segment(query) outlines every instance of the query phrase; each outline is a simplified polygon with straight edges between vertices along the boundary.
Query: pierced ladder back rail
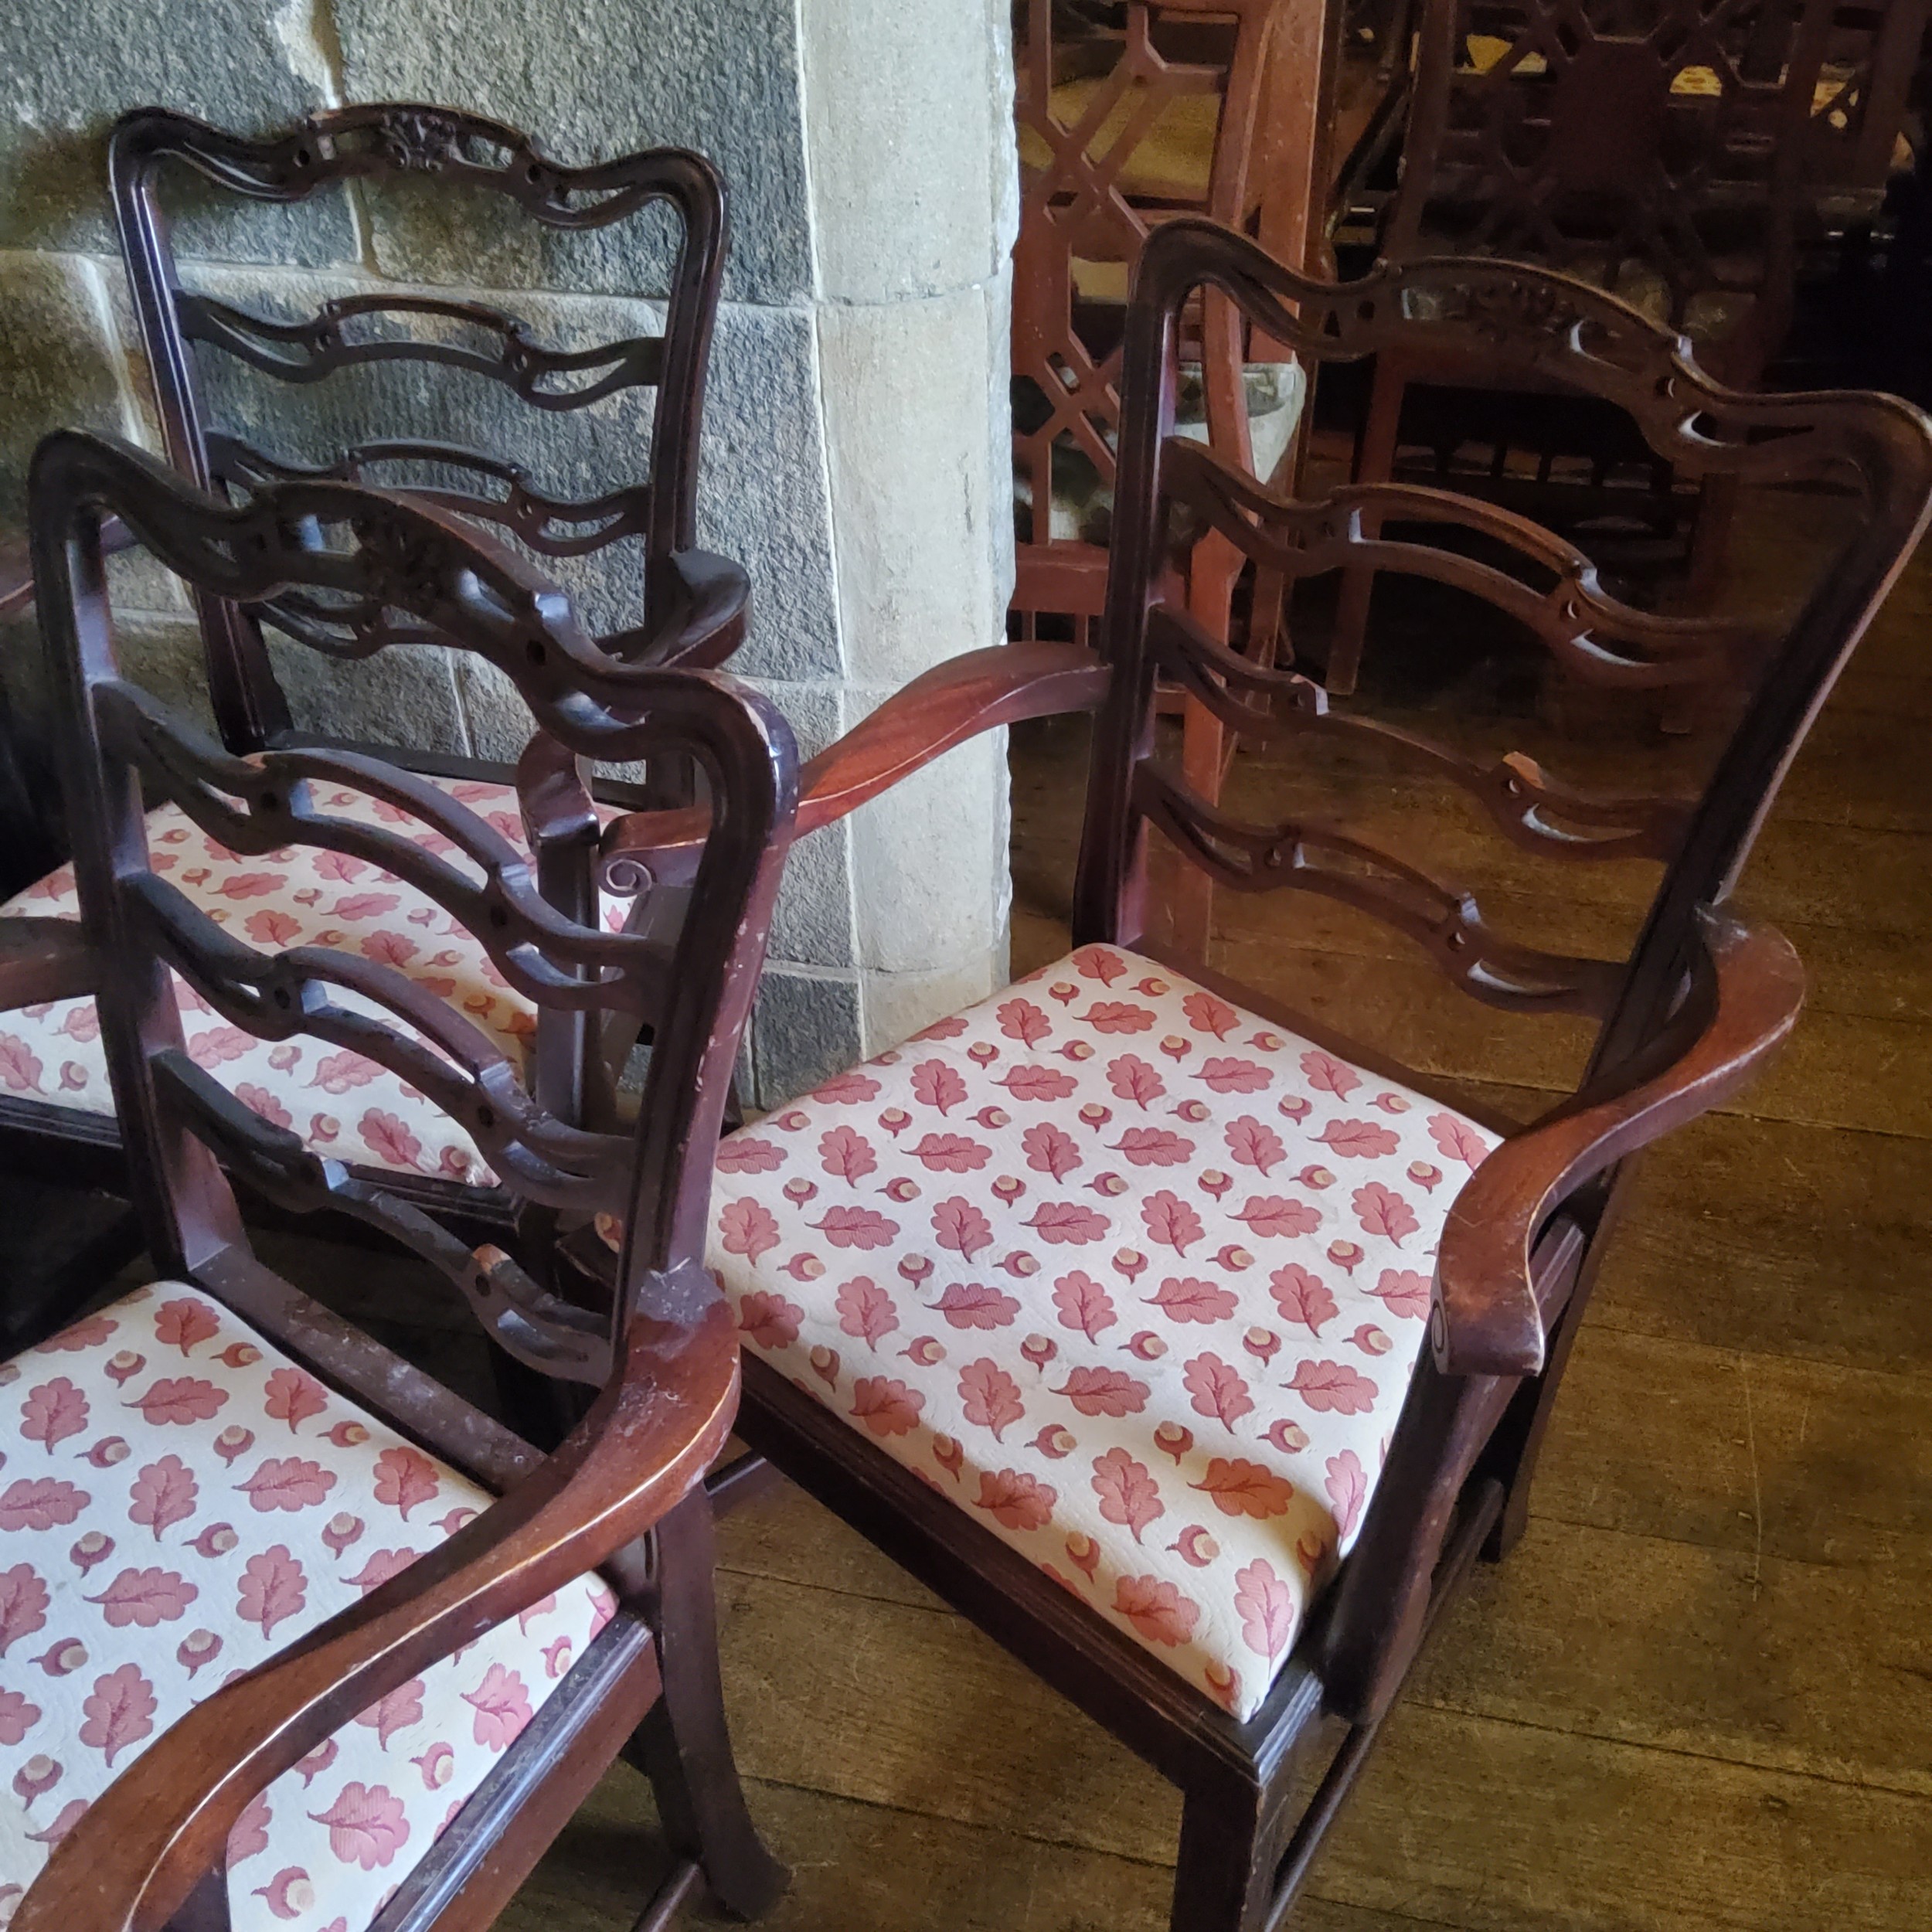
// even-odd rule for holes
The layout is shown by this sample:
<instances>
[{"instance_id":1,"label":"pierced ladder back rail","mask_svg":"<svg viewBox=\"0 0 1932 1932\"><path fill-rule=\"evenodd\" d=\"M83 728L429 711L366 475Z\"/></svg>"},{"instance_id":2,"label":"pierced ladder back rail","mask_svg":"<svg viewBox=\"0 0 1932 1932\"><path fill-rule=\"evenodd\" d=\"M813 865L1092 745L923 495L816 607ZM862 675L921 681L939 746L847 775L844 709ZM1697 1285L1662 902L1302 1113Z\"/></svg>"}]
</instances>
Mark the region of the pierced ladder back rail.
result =
<instances>
[{"instance_id":1,"label":"pierced ladder back rail","mask_svg":"<svg viewBox=\"0 0 1932 1932\"><path fill-rule=\"evenodd\" d=\"M1423 260L1343 286L1307 278L1224 226L1182 216L1145 243L1124 342L1119 476L1100 651L1035 644L964 658L895 696L811 766L798 822L825 825L980 727L1065 711L1095 714L1069 955L727 1141L712 1253L747 1336L744 1437L1179 1785L1184 1794L1174 1932L1269 1932L1280 1923L1430 1625L1479 1553L1502 1554L1520 1533L1539 1441L1633 1153L1739 1090L1791 1032L1803 982L1790 946L1726 903L1788 763L1932 512L1932 423L1879 396L1747 396L1713 383L1677 335L1580 281L1487 260ZM1311 364L1410 350L1485 354L1624 410L1658 454L1758 488L1821 483L1858 495L1808 598L1784 619L1666 621L1619 600L1568 539L1465 493L1381 485L1302 497L1254 481L1175 430L1177 345L1205 291ZM1599 755L1586 785L1506 750L1479 755L1420 706L1388 723L1342 707L1299 665L1233 651L1202 624L1174 566L1210 529L1278 597L1363 558L1519 628L1605 692L1669 691L1746 646L1759 675L1701 778L1672 794L1619 782ZM1518 1125L1353 1038L1336 1002L1317 1020L1151 940L1151 880L1189 872L1335 899L1406 936L1464 993L1512 1014L1570 1013L1590 1023L1575 1090L1538 1120ZM1628 950L1578 958L1506 939L1454 877L1426 870L1424 818L1455 812L1510 862L1558 886L1621 866ZM1176 682L1223 730L1277 754L1220 804L1204 797L1157 727L1159 683ZM679 875L704 815L639 812L607 830L604 868ZM1277 780L1293 808L1279 818L1250 807ZM1329 1767L1304 1811L1294 1796L1311 1761ZM1254 1178L1193 1165L1222 1148ZM1150 866L1151 831L1174 846L1172 866Z\"/></svg>"},{"instance_id":2,"label":"pierced ladder back rail","mask_svg":"<svg viewBox=\"0 0 1932 1932\"><path fill-rule=\"evenodd\" d=\"M22 1903L15 1924L155 1930L222 1878L223 1844L249 1801L345 1723L461 1647L604 1563L623 1584L628 1606L580 1666L634 1714L613 1733L568 1716L531 1724L521 1777L594 1777L658 1692L658 1658L638 1618L672 1597L634 1542L673 1511L702 1510L702 1475L731 1426L739 1376L732 1324L702 1257L713 1155L796 806L796 748L770 707L716 673L631 665L600 651L553 589L461 522L420 503L335 480L269 485L241 507L225 505L127 446L66 432L43 444L32 477L43 629L59 692L83 918L138 1202L159 1267L208 1294L364 1407L511 1493L363 1598L185 1714L97 1798ZM120 674L100 556L99 523L110 512L162 563L202 591L243 604L282 594L309 600L335 650L368 656L417 623L509 678L538 723L519 776L519 800L533 827L585 817L590 764L675 752L703 770L713 808L689 915L674 942L580 922L537 890L536 862L446 793L378 759L308 749L236 757L178 720ZM253 854L309 845L386 869L423 893L543 1010L658 1013L662 1022L633 1135L587 1131L548 1109L488 1036L382 958L318 944L263 953L211 920L150 856L142 787L165 793L209 838ZM606 1216L624 1229L616 1295L600 1316L556 1298L501 1249L469 1249L374 1178L311 1151L186 1051L174 975L234 1029L278 1042L311 1038L398 1076L471 1138L514 1196L584 1223ZM272 1276L250 1252L228 1175L294 1209L335 1209L370 1221L442 1272L495 1342L535 1370L598 1390L578 1427L547 1460ZM657 1634L673 1747L655 1767L716 1888L748 1907L769 1898L777 1875L748 1833L716 1707L708 1580L685 1577ZM438 1879L458 1900L452 1923L482 1924L543 1847L493 1798L491 1825ZM432 848L331 809L352 791L434 828ZM681 1569L705 1540L680 1532L660 1559Z\"/></svg>"},{"instance_id":3,"label":"pierced ladder back rail","mask_svg":"<svg viewBox=\"0 0 1932 1932\"><path fill-rule=\"evenodd\" d=\"M476 116L420 104L373 104L321 111L275 138L253 141L163 109L138 109L117 123L109 142L111 190L170 459L189 480L243 493L277 478L332 476L403 488L466 516L492 522L543 557L580 557L628 538L643 546L634 620L604 641L617 655L716 665L742 640L747 595L741 571L696 549L696 505L704 386L727 233L724 186L709 162L682 149L650 150L580 168L553 162L517 129ZM286 205L356 183L430 182L498 196L543 229L575 233L607 228L662 206L672 209L680 229L662 334L570 350L546 346L520 319L488 304L397 287L332 298L307 320L274 320L181 286L162 193L170 171L186 171L233 196ZM587 410L633 387L655 392L648 452L637 479L581 502L549 494L498 455L430 438L372 438L308 469L250 445L206 420L196 349L215 351L287 385L311 385L347 368L400 362L440 366L501 384L533 410L551 414ZM253 751L288 729L288 713L259 634L260 617L287 628L275 600L251 613L218 599L200 607L217 720L231 750Z\"/></svg>"}]
</instances>

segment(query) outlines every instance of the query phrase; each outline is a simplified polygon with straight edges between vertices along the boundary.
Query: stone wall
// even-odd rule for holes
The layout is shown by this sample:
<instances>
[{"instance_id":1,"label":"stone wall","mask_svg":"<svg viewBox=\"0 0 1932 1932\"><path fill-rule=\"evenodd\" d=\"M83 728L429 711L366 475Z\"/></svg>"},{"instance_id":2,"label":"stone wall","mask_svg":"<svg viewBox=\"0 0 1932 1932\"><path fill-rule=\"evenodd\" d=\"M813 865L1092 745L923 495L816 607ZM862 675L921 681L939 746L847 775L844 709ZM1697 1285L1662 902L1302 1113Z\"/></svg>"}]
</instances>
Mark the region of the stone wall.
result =
<instances>
[{"instance_id":1,"label":"stone wall","mask_svg":"<svg viewBox=\"0 0 1932 1932\"><path fill-rule=\"evenodd\" d=\"M733 238L706 416L700 541L746 563L755 589L753 635L734 664L782 706L809 753L931 663L999 639L1012 574L1006 389L1009 257L1016 213L1006 0L634 0L594 8L526 0L0 0L0 522L17 523L26 456L45 429L70 422L156 441L105 204L101 138L116 111L155 100L250 132L342 100L433 100L521 125L559 160L580 164L661 141L696 146L719 163L732 188ZM779 1098L993 985L1005 968L1006 791L1002 742L989 737L794 852L751 1049L760 1099ZM329 294L382 285L475 291L564 345L655 331L668 250L647 221L579 237L535 233L494 204L357 189L294 209L183 206L175 229L185 281L264 311L293 313ZM363 369L304 390L227 377L211 393L211 414L292 454L321 451L361 427L406 434L406 422L528 456L537 475L582 486L634 474L648 400L535 419L505 391L441 370L434 392L401 393ZM304 726L488 755L501 754L516 732L500 692L430 652L333 676L291 668L291 694ZM172 579L135 567L117 578L124 634L147 675L186 691L197 675L193 641ZM0 633L0 668L30 719L36 701L35 640L24 624ZM608 570L570 580L593 622L628 595Z\"/></svg>"}]
</instances>

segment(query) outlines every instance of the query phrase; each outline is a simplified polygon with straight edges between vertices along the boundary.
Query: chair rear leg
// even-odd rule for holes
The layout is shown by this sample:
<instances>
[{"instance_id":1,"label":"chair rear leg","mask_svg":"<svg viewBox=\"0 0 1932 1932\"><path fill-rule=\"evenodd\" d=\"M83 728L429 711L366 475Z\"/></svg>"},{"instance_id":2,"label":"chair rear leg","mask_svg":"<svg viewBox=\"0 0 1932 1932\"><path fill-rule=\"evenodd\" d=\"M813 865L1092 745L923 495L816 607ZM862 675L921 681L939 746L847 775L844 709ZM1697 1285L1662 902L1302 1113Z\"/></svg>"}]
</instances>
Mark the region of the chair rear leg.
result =
<instances>
[{"instance_id":1,"label":"chair rear leg","mask_svg":"<svg viewBox=\"0 0 1932 1932\"><path fill-rule=\"evenodd\" d=\"M665 1518L655 1531L655 1625L663 1692L625 1753L650 1777L668 1839L676 1855L699 1863L715 1900L731 1914L747 1920L763 1914L783 1895L790 1875L764 1846L749 1813L732 1750L723 1702L713 1582L715 1542L709 1498L699 1490Z\"/></svg>"}]
</instances>

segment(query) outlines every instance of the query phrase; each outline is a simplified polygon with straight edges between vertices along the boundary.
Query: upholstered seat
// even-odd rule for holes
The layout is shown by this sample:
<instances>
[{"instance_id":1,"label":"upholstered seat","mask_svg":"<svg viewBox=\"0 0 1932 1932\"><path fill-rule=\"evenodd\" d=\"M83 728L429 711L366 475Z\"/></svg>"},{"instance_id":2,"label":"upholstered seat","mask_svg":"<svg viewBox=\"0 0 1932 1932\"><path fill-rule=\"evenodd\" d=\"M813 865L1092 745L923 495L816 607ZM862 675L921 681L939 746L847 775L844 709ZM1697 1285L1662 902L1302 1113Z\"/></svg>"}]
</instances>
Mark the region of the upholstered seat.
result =
<instances>
[{"instance_id":1,"label":"upholstered seat","mask_svg":"<svg viewBox=\"0 0 1932 1932\"><path fill-rule=\"evenodd\" d=\"M709 1259L736 1304L743 1342L1237 1716L1259 1706L1311 1600L1353 1542L1427 1329L1433 1255L1450 1201L1495 1138L1455 1112L1359 1068L1131 952L1090 946L733 1136L720 1146Z\"/></svg>"},{"instance_id":2,"label":"upholstered seat","mask_svg":"<svg viewBox=\"0 0 1932 1932\"><path fill-rule=\"evenodd\" d=\"M519 1055L535 1031L535 1007L508 984L473 936L422 893L366 861L303 845L257 858L237 855L201 832L179 807L168 804L148 814L147 825L154 869L173 879L213 918L264 951L306 944L352 946L366 957L397 967ZM176 981L189 1053L202 1065L219 1069L245 1102L320 1151L355 1164L461 1182L487 1182L490 1177L469 1137L400 1078L359 1055L309 1040L273 1043L229 1026L189 988ZM34 1005L0 1015L0 1093L108 1115L115 1111L93 1000L78 998ZM523 850L528 847L512 784L432 777L430 781ZM448 851L448 842L396 807L342 789L317 801L345 816L397 832L432 851ZM5 912L78 917L73 868L64 866L0 908ZM629 901L606 903L607 923L620 919Z\"/></svg>"},{"instance_id":3,"label":"upholstered seat","mask_svg":"<svg viewBox=\"0 0 1932 1932\"><path fill-rule=\"evenodd\" d=\"M135 1291L0 1369L0 1418L9 1445L0 1492L0 1920L4 1926L56 1843L121 1770L196 1702L359 1599L488 1505L487 1492L318 1382L209 1296L161 1284ZM229 1839L228 1892L233 1932L359 1932L420 1859L613 1613L611 1592L592 1575L495 1629L366 1710L277 1781L245 1813Z\"/></svg>"}]
</instances>

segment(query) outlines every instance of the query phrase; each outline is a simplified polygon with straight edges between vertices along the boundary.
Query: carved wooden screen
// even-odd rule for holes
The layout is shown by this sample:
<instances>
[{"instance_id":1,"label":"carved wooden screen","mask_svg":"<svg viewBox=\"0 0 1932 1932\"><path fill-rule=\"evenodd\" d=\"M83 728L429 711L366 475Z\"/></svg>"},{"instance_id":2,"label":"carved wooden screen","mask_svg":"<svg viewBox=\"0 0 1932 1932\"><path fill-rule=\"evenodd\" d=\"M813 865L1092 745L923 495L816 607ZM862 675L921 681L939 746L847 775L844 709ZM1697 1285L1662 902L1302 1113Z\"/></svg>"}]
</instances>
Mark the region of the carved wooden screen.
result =
<instances>
[{"instance_id":1,"label":"carved wooden screen","mask_svg":"<svg viewBox=\"0 0 1932 1932\"><path fill-rule=\"evenodd\" d=\"M1922 528L1932 481L1932 440L1923 418L1896 399L1868 395L1784 399L1726 391L1685 359L1671 333L1580 282L1505 264L1444 259L1389 267L1342 286L1305 281L1229 231L1191 220L1169 225L1145 251L1124 357L1131 408L1123 427L1121 498L1103 643L1115 678L1097 732L1076 903L1075 938L1132 944L1143 923L1138 884L1148 826L1225 888L1245 894L1292 889L1352 906L1416 940L1464 992L1507 1010L1577 1013L1603 1026L1598 1056L1621 1057L1648 1039L1674 996L1694 907L1727 894L1797 740ZM1787 627L1767 639L1753 622L1662 617L1618 602L1575 546L1519 516L1451 490L1393 483L1347 485L1307 500L1265 489L1205 448L1172 435L1172 384L1162 376L1183 305L1204 283L1226 293L1251 319L1318 363L1389 353L1484 357L1504 375L1597 396L1627 411L1662 459L1751 485L1815 483L1856 491L1862 510ZM1709 679L1713 665L1740 657L1755 668L1755 690L1701 780L1674 796L1582 788L1522 756L1481 757L1329 703L1323 687L1289 668L1265 668L1206 635L1165 590L1168 556L1206 529L1217 532L1254 565L1259 599L1354 566L1448 587L1532 634L1579 680L1605 689L1655 692ZM1277 822L1246 823L1186 784L1148 730L1155 678L1173 679L1243 741L1359 750L1365 761L1448 782L1514 845L1550 861L1645 860L1662 869L1641 900L1631 957L1575 957L1518 942L1491 923L1462 885L1424 869L1425 827L1398 851L1357 835L1343 791ZM1353 796L1365 807L1379 794L1357 774Z\"/></svg>"},{"instance_id":2,"label":"carved wooden screen","mask_svg":"<svg viewBox=\"0 0 1932 1932\"><path fill-rule=\"evenodd\" d=\"M1699 341L1708 363L1733 382L1752 380L1781 338L1788 319L1796 219L1809 122L1832 23L1828 0L1427 0L1420 34L1413 102L1385 247L1390 259L1449 252L1490 253L1560 269L1598 283Z\"/></svg>"},{"instance_id":3,"label":"carved wooden screen","mask_svg":"<svg viewBox=\"0 0 1932 1932\"><path fill-rule=\"evenodd\" d=\"M1097 613L1105 570L1104 525L1055 541L1051 519L1056 501L1107 500L1114 481L1122 318L1131 267L1152 229L1179 214L1197 212L1239 225L1252 213L1258 193L1258 117L1277 0L1015 0L1015 51L1022 206L1014 260L1013 396L1019 611ZM1241 335L1223 308L1189 331L1199 345L1209 435L1247 460Z\"/></svg>"},{"instance_id":4,"label":"carved wooden screen","mask_svg":"<svg viewBox=\"0 0 1932 1932\"><path fill-rule=\"evenodd\" d=\"M435 509L335 480L266 486L245 506L223 505L140 451L70 432L44 444L34 466L37 577L63 727L77 867L90 940L110 962L98 1002L130 1162L162 1267L189 1266L241 1236L222 1167L287 1207L339 1209L374 1223L444 1269L504 1348L543 1372L600 1384L610 1372L611 1322L556 1301L500 1251L474 1253L372 1174L324 1158L230 1090L187 1051L171 968L227 1026L276 1042L307 1040L393 1073L462 1130L511 1194L573 1223L613 1214L629 1230L627 1281L671 1270L699 1290L712 1147L757 975L796 796L796 752L783 720L757 696L716 674L629 666L598 650L553 587ZM435 785L373 757L320 750L279 748L247 758L222 749L119 674L94 527L111 512L160 563L202 591L247 605L274 597L306 615L306 642L332 658L362 660L422 630L488 660L512 681L541 727L518 772L518 797L537 859ZM265 953L208 916L149 861L142 789L177 805L211 842L253 856L306 845L376 868L413 888L485 950L496 973L539 1009L587 1029L602 1015L652 1015L659 1025L635 1134L588 1131L553 1105L479 1026L387 960L320 944ZM695 759L709 780L713 817L689 912L675 942L598 928L588 876L597 824L583 783L590 761L628 760L668 750ZM573 865L581 891L539 890L539 872ZM377 801L386 825L335 811L351 794ZM422 843L395 828L413 818L437 835Z\"/></svg>"},{"instance_id":5,"label":"carved wooden screen","mask_svg":"<svg viewBox=\"0 0 1932 1932\"><path fill-rule=\"evenodd\" d=\"M488 523L545 560L579 560L630 539L641 546L644 563L628 615L603 641L617 655L661 655L666 631L678 637L679 662L718 663L743 637L742 573L695 549L699 439L706 371L726 236L723 185L708 161L683 150L656 149L580 169L550 162L513 128L439 107L379 104L326 111L275 139L250 141L161 109L140 110L117 123L110 144L111 186L169 456L184 475L205 485L251 485L278 477L331 475L396 488ZM169 163L236 197L286 205L348 183L430 182L496 196L546 230L583 233L668 207L679 232L662 333L570 349L548 347L518 318L485 303L386 288L326 300L311 317L271 318L181 287L160 198ZM501 454L425 436L357 441L314 468L290 463L206 422L196 350L210 350L289 386L312 386L338 371L406 362L440 366L501 385L548 422L640 388L655 392L648 453L638 449L635 478L582 500L546 492ZM224 604L202 605L218 720L232 749L255 749L288 724L254 627Z\"/></svg>"}]
</instances>

